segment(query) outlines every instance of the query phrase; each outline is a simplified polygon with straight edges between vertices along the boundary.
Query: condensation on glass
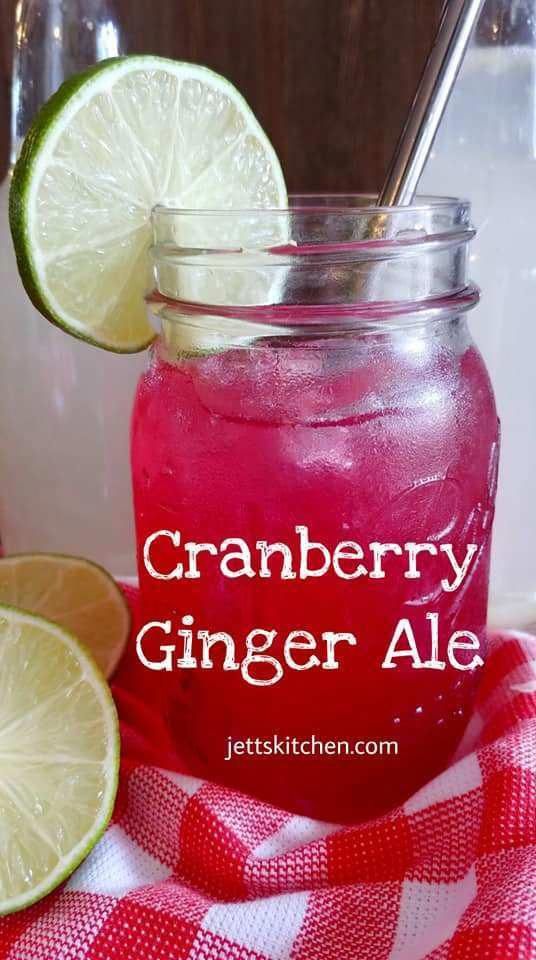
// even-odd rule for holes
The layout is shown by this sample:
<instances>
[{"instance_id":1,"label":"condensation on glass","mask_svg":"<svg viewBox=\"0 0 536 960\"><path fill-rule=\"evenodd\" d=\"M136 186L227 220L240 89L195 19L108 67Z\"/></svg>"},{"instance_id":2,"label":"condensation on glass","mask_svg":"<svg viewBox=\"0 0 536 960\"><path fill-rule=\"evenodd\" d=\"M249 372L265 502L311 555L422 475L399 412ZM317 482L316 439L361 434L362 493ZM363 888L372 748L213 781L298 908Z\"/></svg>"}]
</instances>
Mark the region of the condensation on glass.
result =
<instances>
[{"instance_id":1,"label":"condensation on glass","mask_svg":"<svg viewBox=\"0 0 536 960\"><path fill-rule=\"evenodd\" d=\"M536 378L535 374L536 334L534 307L536 296L536 257L534 253L534 225L536 214L536 0L487 0L420 186L427 191L469 196L478 233L471 254L471 274L483 291L482 302L472 317L473 335L487 362L495 390L502 427L502 448L493 552L490 621L497 626L525 628L536 625L536 502L533 479L536 469Z\"/></svg>"}]
</instances>

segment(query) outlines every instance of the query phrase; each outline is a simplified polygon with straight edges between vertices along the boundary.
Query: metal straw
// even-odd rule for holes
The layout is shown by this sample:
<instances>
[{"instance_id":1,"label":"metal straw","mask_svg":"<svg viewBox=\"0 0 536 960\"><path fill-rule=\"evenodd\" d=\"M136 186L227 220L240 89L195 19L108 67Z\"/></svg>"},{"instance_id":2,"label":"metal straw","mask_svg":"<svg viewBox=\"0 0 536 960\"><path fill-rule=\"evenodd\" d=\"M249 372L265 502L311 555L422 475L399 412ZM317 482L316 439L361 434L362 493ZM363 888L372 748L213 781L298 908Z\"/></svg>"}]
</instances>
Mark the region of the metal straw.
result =
<instances>
[{"instance_id":1,"label":"metal straw","mask_svg":"<svg viewBox=\"0 0 536 960\"><path fill-rule=\"evenodd\" d=\"M378 199L378 206L410 205L412 201L420 178L461 65L474 27L480 13L484 0L446 0L435 41L427 62L409 115L399 141L382 190Z\"/></svg>"}]
</instances>

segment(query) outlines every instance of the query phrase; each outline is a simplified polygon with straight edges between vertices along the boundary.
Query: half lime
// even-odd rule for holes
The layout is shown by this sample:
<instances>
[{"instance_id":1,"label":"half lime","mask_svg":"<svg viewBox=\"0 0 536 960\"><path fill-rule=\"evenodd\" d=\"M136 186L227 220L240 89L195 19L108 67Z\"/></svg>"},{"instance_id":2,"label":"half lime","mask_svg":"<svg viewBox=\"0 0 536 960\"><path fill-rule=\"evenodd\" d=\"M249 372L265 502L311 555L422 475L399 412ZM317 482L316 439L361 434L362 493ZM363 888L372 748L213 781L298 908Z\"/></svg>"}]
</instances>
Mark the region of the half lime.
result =
<instances>
[{"instance_id":1,"label":"half lime","mask_svg":"<svg viewBox=\"0 0 536 960\"><path fill-rule=\"evenodd\" d=\"M108 686L90 657L72 636L55 624L7 606L0 606L0 915L17 911L37 901L70 875L100 838L111 816L117 788L119 753L118 719Z\"/></svg>"},{"instance_id":2,"label":"half lime","mask_svg":"<svg viewBox=\"0 0 536 960\"><path fill-rule=\"evenodd\" d=\"M78 638L107 678L113 673L125 648L130 630L130 612L124 596L114 579L100 566L83 558L56 554L35 553L15 555L0 559L0 604L12 606L40 616L59 625Z\"/></svg>"}]
</instances>

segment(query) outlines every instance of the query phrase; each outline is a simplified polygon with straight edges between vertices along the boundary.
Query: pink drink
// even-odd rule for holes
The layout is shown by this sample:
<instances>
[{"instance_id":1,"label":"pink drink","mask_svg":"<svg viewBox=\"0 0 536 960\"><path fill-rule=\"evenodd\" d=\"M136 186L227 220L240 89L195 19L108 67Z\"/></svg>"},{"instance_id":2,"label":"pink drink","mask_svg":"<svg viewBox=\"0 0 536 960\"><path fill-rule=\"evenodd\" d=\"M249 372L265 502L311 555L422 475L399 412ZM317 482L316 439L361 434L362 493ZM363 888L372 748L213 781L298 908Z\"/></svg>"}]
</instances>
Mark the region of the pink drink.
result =
<instances>
[{"instance_id":1,"label":"pink drink","mask_svg":"<svg viewBox=\"0 0 536 960\"><path fill-rule=\"evenodd\" d=\"M133 417L132 456L141 589L145 620L194 615L196 628L226 631L236 639L238 658L243 639L255 626L278 630L271 653L281 657L283 641L291 630L350 631L358 637L358 647L339 650L340 670L287 671L277 684L266 687L248 686L238 672L223 672L219 658L214 669L148 675L148 683L162 683L169 695L163 703L180 750L186 754L193 772L222 781L298 813L333 820L355 820L379 813L404 799L446 765L463 733L481 672L414 670L406 659L391 670L379 669L395 626L402 616L410 618L423 661L430 657L430 610L440 616L440 653L446 660L446 645L453 630L473 630L484 646L490 540L498 441L495 405L484 365L467 332L465 320L443 311L441 318L414 327L349 333L342 337L276 337L209 356L172 361L164 343L157 344L150 368L140 383ZM199 580L157 581L147 574L140 555L146 538L159 529L181 530L183 540L215 542L241 536L252 548L258 539L296 544L295 526L308 525L311 539L332 548L342 539L368 543L449 542L461 557L468 543L478 544L478 556L467 579L455 594L437 589L447 561L422 559L421 580L404 579L405 559L391 554L384 560L385 580L342 580L331 571L322 578L288 582L278 577L226 580L209 557ZM398 756L236 756L227 762L227 737L272 739L274 735L304 739L399 742ZM156 545L151 556L166 571L179 559L172 546Z\"/></svg>"}]
</instances>

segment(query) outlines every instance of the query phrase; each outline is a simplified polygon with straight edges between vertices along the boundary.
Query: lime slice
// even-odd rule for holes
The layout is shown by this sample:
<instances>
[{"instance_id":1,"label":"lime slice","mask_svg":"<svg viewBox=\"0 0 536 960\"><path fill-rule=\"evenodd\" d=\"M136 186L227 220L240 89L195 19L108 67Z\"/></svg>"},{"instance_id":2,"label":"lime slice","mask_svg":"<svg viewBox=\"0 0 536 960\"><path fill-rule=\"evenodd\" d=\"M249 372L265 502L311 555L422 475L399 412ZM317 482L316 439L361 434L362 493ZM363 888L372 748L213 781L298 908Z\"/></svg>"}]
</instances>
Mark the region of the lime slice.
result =
<instances>
[{"instance_id":1,"label":"lime slice","mask_svg":"<svg viewBox=\"0 0 536 960\"><path fill-rule=\"evenodd\" d=\"M54 554L27 554L0 559L0 604L7 604L41 616L57 624L76 636L89 652L107 678L112 674L124 650L130 630L130 614L125 598L114 580L104 569L84 559Z\"/></svg>"},{"instance_id":2,"label":"lime slice","mask_svg":"<svg viewBox=\"0 0 536 960\"><path fill-rule=\"evenodd\" d=\"M117 788L119 749L117 715L107 684L89 657L73 637L56 625L13 608L0 607L0 916L22 909L44 896L71 874L100 838L111 816Z\"/></svg>"},{"instance_id":3,"label":"lime slice","mask_svg":"<svg viewBox=\"0 0 536 960\"><path fill-rule=\"evenodd\" d=\"M207 68L151 56L132 56L103 62L65 83L39 113L26 139L13 176L10 200L10 222L20 273L29 296L43 315L75 336L115 352L133 352L143 349L154 337L142 297L153 286L148 251L151 241L150 213L158 203L189 209L282 207L286 205L285 184L277 156L246 102L230 83Z\"/></svg>"}]
</instances>

